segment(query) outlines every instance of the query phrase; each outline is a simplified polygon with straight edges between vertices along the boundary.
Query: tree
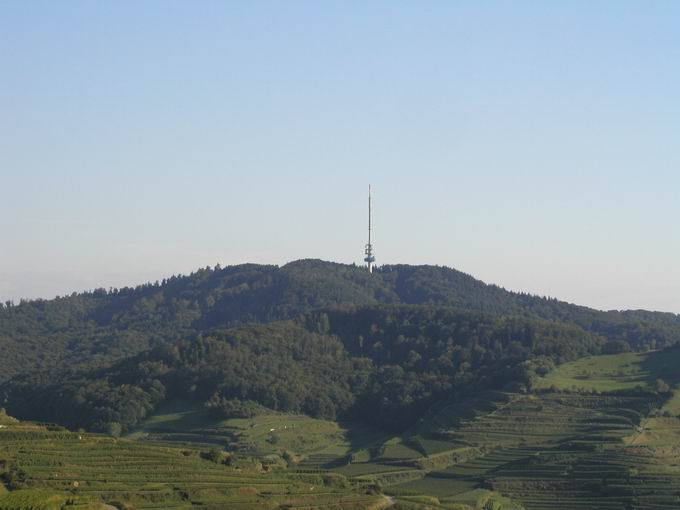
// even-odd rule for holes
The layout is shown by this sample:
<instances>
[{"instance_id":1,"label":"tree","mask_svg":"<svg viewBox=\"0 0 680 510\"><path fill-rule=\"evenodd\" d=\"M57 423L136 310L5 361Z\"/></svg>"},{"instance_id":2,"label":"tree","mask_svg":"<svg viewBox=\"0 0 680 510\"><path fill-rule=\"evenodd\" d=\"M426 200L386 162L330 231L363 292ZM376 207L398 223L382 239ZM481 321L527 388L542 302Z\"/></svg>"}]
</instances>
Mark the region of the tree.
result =
<instances>
[{"instance_id":1,"label":"tree","mask_svg":"<svg viewBox=\"0 0 680 510\"><path fill-rule=\"evenodd\" d=\"M630 345L627 341L620 339L615 339L617 340L612 340L605 343L602 350L603 354L616 354L627 353L631 351Z\"/></svg>"},{"instance_id":2,"label":"tree","mask_svg":"<svg viewBox=\"0 0 680 510\"><path fill-rule=\"evenodd\" d=\"M107 428L107 433L112 436L117 438L121 436L122 431L122 427L120 423L116 422L110 422Z\"/></svg>"},{"instance_id":3,"label":"tree","mask_svg":"<svg viewBox=\"0 0 680 510\"><path fill-rule=\"evenodd\" d=\"M204 459L218 464L222 462L223 458L223 454L219 449L215 448L211 448L209 451L200 453L200 456Z\"/></svg>"},{"instance_id":4,"label":"tree","mask_svg":"<svg viewBox=\"0 0 680 510\"><path fill-rule=\"evenodd\" d=\"M670 386L662 379L657 379L656 383L656 387L657 393L662 394L666 394L670 392Z\"/></svg>"}]
</instances>

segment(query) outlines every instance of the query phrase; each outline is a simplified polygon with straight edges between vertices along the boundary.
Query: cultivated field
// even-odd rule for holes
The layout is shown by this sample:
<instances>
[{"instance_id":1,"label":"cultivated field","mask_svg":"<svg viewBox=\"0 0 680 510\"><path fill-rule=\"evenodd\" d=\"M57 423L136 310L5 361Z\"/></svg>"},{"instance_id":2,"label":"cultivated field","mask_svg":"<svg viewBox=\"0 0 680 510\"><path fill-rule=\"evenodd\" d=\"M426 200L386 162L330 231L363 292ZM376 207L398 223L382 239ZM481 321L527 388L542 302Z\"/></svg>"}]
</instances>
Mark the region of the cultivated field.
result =
<instances>
[{"instance_id":1,"label":"cultivated field","mask_svg":"<svg viewBox=\"0 0 680 510\"><path fill-rule=\"evenodd\" d=\"M74 433L36 425L19 423L4 418L0 432L0 470L7 486L15 491L0 495L0 510L48 510L66 508L98 509L113 508L156 509L190 509L321 508L358 509L380 508L386 504L385 497L369 495L351 486L345 477L337 474L293 472L244 458L234 460L225 453L210 457L207 452L195 449L163 446L138 441L120 440L104 436Z\"/></svg>"},{"instance_id":2,"label":"cultivated field","mask_svg":"<svg viewBox=\"0 0 680 510\"><path fill-rule=\"evenodd\" d=\"M657 379L663 379L673 387L678 382L680 349L661 352L591 357L561 366L538 384L539 391L533 394L489 393L456 405L441 405L415 430L364 456L363 461L337 470L360 479L376 479L386 486L386 492L399 499L427 495L438 498L430 506L510 509L523 507L528 510L663 509L680 508L680 421L676 415L680 400L677 392L656 395Z\"/></svg>"},{"instance_id":3,"label":"cultivated field","mask_svg":"<svg viewBox=\"0 0 680 510\"><path fill-rule=\"evenodd\" d=\"M327 468L347 458L352 451L369 446L381 444L389 437L384 433L357 423L341 423L311 418L305 415L283 414L270 414L248 418L213 420L202 406L180 401L163 406L137 429L125 438L130 439L205 447L216 446L245 454L262 457L289 453L300 465L310 469Z\"/></svg>"}]
</instances>

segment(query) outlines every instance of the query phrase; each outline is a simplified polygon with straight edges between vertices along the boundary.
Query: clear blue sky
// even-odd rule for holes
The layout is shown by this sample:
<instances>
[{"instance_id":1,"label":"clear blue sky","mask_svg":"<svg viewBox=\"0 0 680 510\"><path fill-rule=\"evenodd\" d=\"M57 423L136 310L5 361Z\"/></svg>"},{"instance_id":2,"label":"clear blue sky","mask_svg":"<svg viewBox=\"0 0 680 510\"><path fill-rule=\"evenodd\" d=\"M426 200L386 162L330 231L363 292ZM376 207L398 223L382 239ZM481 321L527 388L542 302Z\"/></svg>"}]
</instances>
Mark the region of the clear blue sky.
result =
<instances>
[{"instance_id":1,"label":"clear blue sky","mask_svg":"<svg viewBox=\"0 0 680 510\"><path fill-rule=\"evenodd\" d=\"M489 282L601 308L645 308L680 311L680 1L493 2L301 1L112 1L108 2L5 0L0 5L0 299L48 297L77 290L139 283L209 265L251 262L278 263L309 257L360 263L365 241L366 184L375 187L375 246L378 263L432 263L453 266Z\"/></svg>"}]
</instances>

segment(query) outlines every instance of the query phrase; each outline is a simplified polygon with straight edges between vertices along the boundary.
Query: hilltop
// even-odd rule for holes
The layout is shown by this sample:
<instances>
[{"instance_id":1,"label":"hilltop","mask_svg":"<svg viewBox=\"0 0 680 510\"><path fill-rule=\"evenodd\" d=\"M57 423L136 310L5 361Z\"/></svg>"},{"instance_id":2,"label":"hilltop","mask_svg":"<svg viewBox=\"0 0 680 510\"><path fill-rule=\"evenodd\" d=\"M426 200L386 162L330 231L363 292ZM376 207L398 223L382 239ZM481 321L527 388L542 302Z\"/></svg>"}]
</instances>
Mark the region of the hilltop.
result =
<instances>
[{"instance_id":1,"label":"hilltop","mask_svg":"<svg viewBox=\"0 0 680 510\"><path fill-rule=\"evenodd\" d=\"M398 265L378 267L372 275L360 267L315 260L300 260L280 267L250 264L200 269L187 276L173 276L158 282L117 289L103 289L46 300L36 300L4 305L0 308L0 342L4 355L0 361L0 382L20 373L80 366L108 366L113 362L211 329L292 319L310 311L342 305L360 306L405 304L450 307L496 315L513 316L571 324L609 340L623 340L635 350L666 347L680 339L680 318L673 314L641 311L603 312L553 299L512 292L480 281L462 272L447 267Z\"/></svg>"},{"instance_id":2,"label":"hilltop","mask_svg":"<svg viewBox=\"0 0 680 510\"><path fill-rule=\"evenodd\" d=\"M379 267L371 275L363 267L303 259L280 267L249 264L201 269L191 274L133 288L99 290L55 299L25 302L0 309L0 342L6 355L0 360L0 389L10 410L21 418L44 420L100 431L128 430L162 403L180 397L218 408L258 405L276 411L303 413L320 418L355 417L372 424L393 429L408 427L441 398L460 398L472 386L497 390L509 384L531 387L535 374L567 361L603 352L638 351L667 347L680 340L680 320L676 315L641 311L603 312L548 298L510 292L448 267L395 265Z\"/></svg>"},{"instance_id":3,"label":"hilltop","mask_svg":"<svg viewBox=\"0 0 680 510\"><path fill-rule=\"evenodd\" d=\"M164 402L180 397L220 409L260 406L275 411L303 413L319 418L354 417L377 426L397 429L409 426L441 398L462 398L472 385L477 389L500 389L510 384L531 388L536 375L564 362L604 352L641 351L669 346L680 340L680 317L670 314L639 311L603 312L548 298L510 292L448 267L395 265L379 267L371 275L363 267L304 259L280 267L249 264L201 269L191 274L133 288L99 290L48 300L27 301L0 309L0 389L7 408L20 418L52 421L76 428L83 427L97 431L128 430Z\"/></svg>"},{"instance_id":4,"label":"hilltop","mask_svg":"<svg viewBox=\"0 0 680 510\"><path fill-rule=\"evenodd\" d=\"M343 508L416 508L545 510L559 497L561 508L674 508L680 483L672 459L678 448L677 362L680 319L677 315L643 311L600 311L552 299L511 292L447 267L397 265L380 267L372 274L359 267L305 259L282 266L247 265L209 268L132 288L98 290L55 299L25 302L0 308L0 394L9 413L20 419L56 423L48 426L29 423L31 449L18 433L16 421L2 429L0 448L17 468L2 475L22 484L6 483L8 505L49 494L63 499L64 487L48 477L51 458L65 458L88 488L76 494L84 505L111 501L114 495L141 506L166 505L222 508L235 497L250 509L283 504L326 508L335 497ZM157 471L155 462L171 462L179 466L172 486L125 467L121 455ZM235 490L243 477L206 463L202 454L243 463L248 486L259 490L243 494ZM103 454L115 459L103 478L98 470ZM74 439L80 434L94 453L91 459ZM283 470L286 474L266 475L263 465ZM212 490L207 487L226 476L226 485ZM116 473L125 472L124 488ZM259 483L280 488L260 490Z\"/></svg>"}]
</instances>

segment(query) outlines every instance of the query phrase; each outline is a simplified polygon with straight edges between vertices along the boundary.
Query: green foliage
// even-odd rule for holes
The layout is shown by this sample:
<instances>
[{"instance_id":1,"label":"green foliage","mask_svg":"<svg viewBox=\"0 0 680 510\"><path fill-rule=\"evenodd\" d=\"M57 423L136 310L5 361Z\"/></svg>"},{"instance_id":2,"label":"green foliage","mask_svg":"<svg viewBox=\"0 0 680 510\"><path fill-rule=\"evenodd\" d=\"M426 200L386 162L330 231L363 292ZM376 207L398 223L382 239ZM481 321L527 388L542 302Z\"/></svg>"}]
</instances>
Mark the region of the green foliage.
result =
<instances>
[{"instance_id":1,"label":"green foliage","mask_svg":"<svg viewBox=\"0 0 680 510\"><path fill-rule=\"evenodd\" d=\"M348 352L372 359L377 365L390 365L399 337L376 340L370 324L362 323L347 344L347 320L334 314L333 307L350 304L370 311L377 304L425 305L434 309L454 307L469 311L483 312L485 317L503 317L505 332L495 332L494 342L503 343L502 357L518 358L527 353L546 354L560 363L584 351L580 336L584 336L591 347L605 339L607 348L629 344L636 350L659 349L676 342L680 334L680 320L676 315L647 312L601 312L546 298L514 293L481 282L451 268L428 266L384 266L371 275L359 267L303 259L280 267L249 264L224 268L203 268L187 276L174 276L163 281L128 288L93 291L50 300L27 301L0 308L0 381L16 376L13 386L58 384L60 379L112 366L117 361L186 339L209 335L214 328L223 329L254 322L266 322L290 319L320 309L330 309L314 315L313 332L322 336L341 334ZM85 391L89 397L96 393L96 406L105 409L120 408L121 401L130 403L119 418L103 411L99 417L87 419L92 426L104 431L108 422L117 421L123 426L143 419L163 396L164 386L146 387L134 381L110 394L110 382L90 383ZM414 314L410 328L402 324L409 349L396 354L407 378L430 360L418 344L430 338L429 320L438 321L437 312ZM307 403L312 414L329 418L339 411L335 398L322 393ZM548 320L540 326L542 335L552 327L563 330L554 338L555 345L526 345L534 320ZM354 320L370 320L376 315L376 327L391 334L392 330L381 326L380 312L354 313ZM469 333L463 327L452 331L454 344L464 344ZM401 374L386 366L381 377L388 384ZM164 366L148 366L160 382ZM58 411L50 409L44 414L65 421ZM439 329L437 342L448 342ZM78 393L78 388L66 388L66 394ZM62 414L71 415L78 410L70 407ZM458 378L462 381L467 371L465 367ZM421 405L414 401L415 412ZM74 400L85 398L71 394Z\"/></svg>"},{"instance_id":2,"label":"green foliage","mask_svg":"<svg viewBox=\"0 0 680 510\"><path fill-rule=\"evenodd\" d=\"M214 328L231 327L248 323L291 319L309 311L341 305L423 304L474 310L496 315L512 315L572 324L608 340L626 341L636 350L664 348L676 342L680 332L680 320L676 315L641 311L617 312L601 312L552 299L512 292L479 281L461 272L446 267L397 265L380 267L371 275L359 267L312 260L302 260L279 267L248 264L223 268L204 268L185 276L173 276L158 282L118 289L104 289L47 300L36 300L0 306L0 382L20 373L48 370L61 371L64 366L81 367L106 366L117 360ZM322 334L329 332L321 319L316 332Z\"/></svg>"},{"instance_id":3,"label":"green foliage","mask_svg":"<svg viewBox=\"0 0 680 510\"><path fill-rule=\"evenodd\" d=\"M680 373L676 368L680 363L680 348L670 348L665 350L645 353L624 353L620 354L585 357L562 365L536 381L536 387L544 389L551 388L564 391L590 391L605 392L628 391L638 389L648 392L658 392L657 379L662 379L674 384L680 381Z\"/></svg>"},{"instance_id":4,"label":"green foliage","mask_svg":"<svg viewBox=\"0 0 680 510\"><path fill-rule=\"evenodd\" d=\"M69 495L47 490L32 489L30 490L18 490L5 495L0 495L0 510L60 510L72 508L88 508L84 506L73 506L80 498ZM94 509L102 508L100 506L91 506L89 508Z\"/></svg>"},{"instance_id":5,"label":"green foliage","mask_svg":"<svg viewBox=\"0 0 680 510\"><path fill-rule=\"evenodd\" d=\"M477 449L479 454L461 462L451 459L446 467L434 465L422 478L389 486L388 493L398 497L414 493L438 496L444 507L460 503L476 508L551 510L558 508L565 510L637 508L677 509L680 474L675 467L680 421L666 412L673 399L658 398L654 390L659 374L674 374L677 380L677 349L649 353L596 356L579 360L559 367L547 376L577 376L587 368L593 380L607 387L618 388L611 392L564 391L501 395L495 392L481 393L462 401L437 406L412 433L417 433L420 444L427 445L429 438L437 438L436 449L427 458L414 460L423 468L429 458L447 460L443 443L448 442L451 453L464 446ZM621 387L623 376L646 386L644 391L632 391Z\"/></svg>"},{"instance_id":6,"label":"green foliage","mask_svg":"<svg viewBox=\"0 0 680 510\"><path fill-rule=\"evenodd\" d=\"M5 466L3 470L0 474L0 482L8 489L13 491L27 487L27 474L19 467L12 462L9 466Z\"/></svg>"},{"instance_id":7,"label":"green foliage","mask_svg":"<svg viewBox=\"0 0 680 510\"><path fill-rule=\"evenodd\" d=\"M200 456L204 459L217 464L227 464L229 457L226 453L216 448L212 448L205 452L201 452Z\"/></svg>"},{"instance_id":8,"label":"green foliage","mask_svg":"<svg viewBox=\"0 0 680 510\"><path fill-rule=\"evenodd\" d=\"M602 339L575 326L519 317L509 317L430 306L397 306L393 305L330 310L323 313L329 317L330 330L341 339L346 349L357 359L370 359L374 367L362 387L353 410L355 415L388 429L399 430L413 424L436 400L486 388L499 388L511 381L528 382L531 370L548 371L554 366L555 360L570 360L600 350ZM314 328L316 313L306 317L308 328ZM524 361L535 359L534 366L523 366Z\"/></svg>"},{"instance_id":9,"label":"green foliage","mask_svg":"<svg viewBox=\"0 0 680 510\"><path fill-rule=\"evenodd\" d=\"M147 417L159 404L167 400L186 399L203 403L219 417L252 416L268 409L332 420L338 417L360 419L395 431L413 424L437 399L484 388L500 388L509 381L528 381L534 371L545 372L558 360L570 360L601 349L601 339L575 326L518 317L508 317L429 306L386 305L356 308L336 308L303 316L295 323L290 321L217 330L163 346L115 364L111 368L65 372L45 382L41 374L18 377L4 385L11 413L23 418L48 420L69 426L107 432L126 431ZM332 335L320 335L319 324ZM536 358L529 366L524 362Z\"/></svg>"},{"instance_id":10,"label":"green foliage","mask_svg":"<svg viewBox=\"0 0 680 510\"><path fill-rule=\"evenodd\" d=\"M122 426L117 422L112 422L107 425L107 433L114 437L118 437L121 435L122 431Z\"/></svg>"},{"instance_id":11,"label":"green foliage","mask_svg":"<svg viewBox=\"0 0 680 510\"><path fill-rule=\"evenodd\" d=\"M656 382L656 389L657 393L661 394L665 394L670 393L671 389L669 385L662 379L657 379Z\"/></svg>"},{"instance_id":12,"label":"green foliage","mask_svg":"<svg viewBox=\"0 0 680 510\"><path fill-rule=\"evenodd\" d=\"M646 441L664 442L666 422L680 412L672 387L678 383L676 351L662 350L680 339L680 319L676 315L640 311L602 312L546 298L509 292L449 268L426 266L384 266L372 274L353 266L306 260L280 267L252 265L202 269L187 276L175 276L158 283L6 305L0 309L0 393L11 414L118 435L146 421L162 405L175 401L188 402L215 420L248 422L213 436L197 429L184 437L220 444L252 439L254 447L279 454L303 442L296 431L247 429L260 420L302 413L324 420L361 419L382 429L415 434L380 446L362 444L356 456L346 447L341 454L345 464L352 458L366 462L340 468L361 477L382 469L385 484L414 475L403 471L448 470L448 464L478 465L487 439L503 448L560 437L561 446L599 452L612 442L623 442L621 431L640 424L650 407L666 401L652 433L639 435ZM468 429L464 411L476 416L481 411L468 402L478 395L497 394L500 389L513 392L511 399L483 403L492 408L482 429ZM30 482L18 466L5 469L6 484L15 490ZM331 466L335 452L312 452L300 465ZM579 468L589 464L573 452L560 456L561 462ZM561 418L560 409L573 406L551 437L552 420L543 422L535 417ZM180 503L194 497L191 490L164 487ZM442 487L440 480L430 476L411 482L413 487ZM455 407L455 424L448 428L438 412ZM507 501L486 491L490 508L509 507ZM518 495L529 489L512 480L507 490ZM194 460L225 470L223 463L207 462L196 454ZM42 431L73 442L68 432ZM463 479L456 487L468 491L471 479ZM21 433L13 431L3 437L21 440ZM591 406L607 408L606 412L585 412ZM505 488L501 470L496 472L499 487ZM532 468L539 460L521 457ZM293 466L298 459L291 453L286 462ZM628 489L609 485L612 492ZM594 359L601 352L616 353ZM473 491L469 501L482 496ZM496 426L506 419L507 429ZM601 394L618 390L619 396ZM458 454L473 451L471 458Z\"/></svg>"},{"instance_id":13,"label":"green foliage","mask_svg":"<svg viewBox=\"0 0 680 510\"><path fill-rule=\"evenodd\" d=\"M212 417L216 419L245 418L251 418L262 414L266 414L269 410L263 406L252 400L226 399L218 394L220 393L215 393L212 398L205 403L205 407L209 410Z\"/></svg>"},{"instance_id":14,"label":"green foliage","mask_svg":"<svg viewBox=\"0 0 680 510\"><path fill-rule=\"evenodd\" d=\"M605 343L602 350L602 354L616 354L627 353L631 351L630 345L627 341L620 339L612 340Z\"/></svg>"}]
</instances>

